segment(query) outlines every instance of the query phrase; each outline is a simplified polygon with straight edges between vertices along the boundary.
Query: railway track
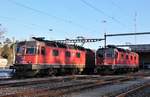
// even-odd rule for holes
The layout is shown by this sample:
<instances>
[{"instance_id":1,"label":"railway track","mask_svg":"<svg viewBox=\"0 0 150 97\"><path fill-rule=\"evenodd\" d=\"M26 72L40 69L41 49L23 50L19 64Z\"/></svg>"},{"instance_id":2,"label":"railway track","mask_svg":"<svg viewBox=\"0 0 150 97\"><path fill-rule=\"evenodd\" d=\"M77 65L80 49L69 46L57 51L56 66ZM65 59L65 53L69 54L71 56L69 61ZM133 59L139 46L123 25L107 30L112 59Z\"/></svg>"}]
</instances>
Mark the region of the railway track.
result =
<instances>
[{"instance_id":1,"label":"railway track","mask_svg":"<svg viewBox=\"0 0 150 97\"><path fill-rule=\"evenodd\" d=\"M127 75L126 74L126 78L127 76L129 77L133 77L129 80L123 81L118 82L118 83L116 82L111 84L107 84L101 87L102 86L95 87L97 88L88 89L84 91L84 90L79 92L69 93L70 94L63 96L66 97L116 97L131 90L136 90L131 93L125 96L119 96L122 97L150 97L150 86L149 88L150 80L150 72L138 72L138 73ZM138 87L142 87L140 86L145 86L142 88L140 88L138 92L136 92ZM131 95L132 94L134 95Z\"/></svg>"},{"instance_id":2,"label":"railway track","mask_svg":"<svg viewBox=\"0 0 150 97\"><path fill-rule=\"evenodd\" d=\"M150 76L150 71L148 70L140 70L140 71L132 73L126 74L124 75L130 76L134 76L143 77Z\"/></svg>"},{"instance_id":3,"label":"railway track","mask_svg":"<svg viewBox=\"0 0 150 97\"><path fill-rule=\"evenodd\" d=\"M74 79L84 79L82 78L87 79L90 77L85 75L82 76L76 75L74 76L68 76L54 77L40 78L35 78L21 79L10 79L0 80L0 88L7 87L12 87L23 86L30 85L39 84L53 82L60 82L64 81L62 82L69 81L70 81ZM93 76L94 79L96 76Z\"/></svg>"},{"instance_id":4,"label":"railway track","mask_svg":"<svg viewBox=\"0 0 150 97\"><path fill-rule=\"evenodd\" d=\"M116 78L109 77L102 80L102 79L98 77L96 78L97 77L93 77L89 79L84 80L86 79L81 79L77 80L79 79L63 82L65 81L61 82L53 82L49 81L49 83L39 84L33 85L33 84L28 85L24 85L24 83L21 83L23 84L19 86L17 85L18 86L13 86L12 88L12 86L5 88L4 87L2 88L1 89L0 97L50 97L48 96L53 97L57 97L64 94L85 89L91 88L99 86L101 86L109 84L118 83L124 81L129 80L132 78L122 77L114 77Z\"/></svg>"},{"instance_id":5,"label":"railway track","mask_svg":"<svg viewBox=\"0 0 150 97\"><path fill-rule=\"evenodd\" d=\"M138 77L136 80L131 81L120 84L121 86L122 84L122 88L121 88L116 91L108 93L105 94L104 97L150 97L150 78L146 76L148 75L146 74L145 78L143 75L142 79Z\"/></svg>"},{"instance_id":6,"label":"railway track","mask_svg":"<svg viewBox=\"0 0 150 97\"><path fill-rule=\"evenodd\" d=\"M146 83L146 84L139 86L128 91L120 94L117 96L115 97L150 97L150 83Z\"/></svg>"},{"instance_id":7,"label":"railway track","mask_svg":"<svg viewBox=\"0 0 150 97\"><path fill-rule=\"evenodd\" d=\"M150 87L145 87L145 86L149 86L150 83L149 82L150 80L147 79L143 80L144 76L147 76L147 74L146 74L138 73L134 75L118 76L109 76L89 75L79 75L60 77L56 77L40 78L24 79L18 80L0 81L0 97L58 97L64 95L66 95L72 93L83 91L85 90L99 88L98 93L101 93L101 96L96 96L99 97L143 97L149 97L146 91ZM131 94L137 94L139 95L138 92L134 92L136 93L133 92L138 90L139 91L143 91L146 96L132 96L134 95L131 96ZM143 84L148 84L144 86L144 88L137 88L139 87L145 85ZM90 97L92 96L84 96L82 97ZM64 96L67 97L71 97L69 96ZM74 96L77 97L79 96Z\"/></svg>"},{"instance_id":8,"label":"railway track","mask_svg":"<svg viewBox=\"0 0 150 97\"><path fill-rule=\"evenodd\" d=\"M55 82L64 82L74 80L83 80L90 79L95 80L93 79L97 80L100 79L98 80L103 80L107 81L116 79L117 78L121 78L125 76L117 76L113 77L111 76L107 76L91 75L76 75L74 76L67 76L55 77L39 78L33 78L17 80L4 80L0 81L0 88L13 87L25 86L30 85L38 84L47 83L52 82L50 83Z\"/></svg>"}]
</instances>

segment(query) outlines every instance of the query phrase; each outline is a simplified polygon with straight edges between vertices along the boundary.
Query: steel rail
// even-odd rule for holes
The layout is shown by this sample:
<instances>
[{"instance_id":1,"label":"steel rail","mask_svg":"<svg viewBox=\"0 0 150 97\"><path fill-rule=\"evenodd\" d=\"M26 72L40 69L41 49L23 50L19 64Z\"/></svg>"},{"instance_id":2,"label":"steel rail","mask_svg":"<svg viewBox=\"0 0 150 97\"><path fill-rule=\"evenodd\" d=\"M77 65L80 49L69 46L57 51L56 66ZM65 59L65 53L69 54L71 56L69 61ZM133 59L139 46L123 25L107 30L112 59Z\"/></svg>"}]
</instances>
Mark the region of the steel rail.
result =
<instances>
[{"instance_id":1,"label":"steel rail","mask_svg":"<svg viewBox=\"0 0 150 97\"><path fill-rule=\"evenodd\" d=\"M21 92L13 94L5 95L0 97L22 97L27 96L27 97L31 96L42 97L50 97L48 96L53 97L55 97L63 95L67 93L73 92L78 90L91 88L94 87L105 85L116 83L122 82L125 81L130 80L133 78L125 77L126 78L117 79L117 78L110 81L103 81L99 80L88 82L83 82L71 85L56 87L48 89L40 89L28 90Z\"/></svg>"},{"instance_id":2,"label":"steel rail","mask_svg":"<svg viewBox=\"0 0 150 97\"><path fill-rule=\"evenodd\" d=\"M143 85L130 90L126 92L120 94L115 97L127 97L127 95L128 95L142 89L150 86L150 83L147 83Z\"/></svg>"}]
</instances>

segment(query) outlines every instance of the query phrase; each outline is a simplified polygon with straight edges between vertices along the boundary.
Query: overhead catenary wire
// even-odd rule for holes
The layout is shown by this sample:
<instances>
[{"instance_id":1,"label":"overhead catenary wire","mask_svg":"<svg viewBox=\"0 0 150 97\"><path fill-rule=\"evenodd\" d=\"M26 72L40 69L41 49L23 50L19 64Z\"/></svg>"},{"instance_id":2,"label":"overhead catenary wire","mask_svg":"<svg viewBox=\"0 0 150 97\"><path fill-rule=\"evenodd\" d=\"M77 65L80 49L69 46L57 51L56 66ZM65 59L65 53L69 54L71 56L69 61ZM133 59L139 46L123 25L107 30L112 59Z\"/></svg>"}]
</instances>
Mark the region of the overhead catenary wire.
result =
<instances>
[{"instance_id":1,"label":"overhead catenary wire","mask_svg":"<svg viewBox=\"0 0 150 97\"><path fill-rule=\"evenodd\" d=\"M34 29L38 28L42 29L40 28L45 29L49 32L55 31L60 30L58 31L65 32L61 29L53 29L53 26L48 27L44 26L38 24L25 22L20 19L12 17L5 16L1 16L0 14L0 19L5 21L6 20L10 21L21 24L22 25L18 25L27 29L32 29L36 28ZM33 36L35 35L37 34L33 34Z\"/></svg>"},{"instance_id":2,"label":"overhead catenary wire","mask_svg":"<svg viewBox=\"0 0 150 97\"><path fill-rule=\"evenodd\" d=\"M4 16L0 16L0 19L7 20L15 22L22 24L21 26L28 28L33 28L30 26L25 24L25 23L17 21L16 20L15 18L8 17Z\"/></svg>"},{"instance_id":3,"label":"overhead catenary wire","mask_svg":"<svg viewBox=\"0 0 150 97\"><path fill-rule=\"evenodd\" d=\"M137 33L125 33L113 34L108 34L104 35L107 37L118 36L128 36L131 35L129 36L134 35L146 35L150 34L150 32L137 32L139 33L135 32Z\"/></svg>"},{"instance_id":4,"label":"overhead catenary wire","mask_svg":"<svg viewBox=\"0 0 150 97\"><path fill-rule=\"evenodd\" d=\"M11 17L4 16L0 16L1 23L4 19L6 25L6 21L5 20L9 21L10 22L10 21L21 24L18 26L20 26L27 29L33 29L33 25L30 25L18 20L18 19ZM34 27L36 27L35 24ZM25 40L27 39L22 39ZM11 23L9 23L9 24L10 24ZM14 26L14 23L13 24ZM22 31L22 30L21 29L21 31ZM0 38L1 38L1 37L0 36Z\"/></svg>"},{"instance_id":5,"label":"overhead catenary wire","mask_svg":"<svg viewBox=\"0 0 150 97\"><path fill-rule=\"evenodd\" d=\"M78 23L74 22L71 20L63 18L57 16L46 12L35 8L33 8L24 4L17 2L13 0L7 0L10 2L13 4L14 4L21 7L25 8L29 10L31 10L38 13L45 15L57 20L70 24L85 30L86 29L87 31L88 28Z\"/></svg>"},{"instance_id":6,"label":"overhead catenary wire","mask_svg":"<svg viewBox=\"0 0 150 97\"><path fill-rule=\"evenodd\" d=\"M129 13L129 11L126 11L124 7L123 9L123 6L118 6L120 5L116 3L115 0L108 0L110 3L118 9L120 10L120 13L124 14L124 16L128 17L126 18L131 18L133 14L134 13ZM137 12L135 10L134 15L134 30L136 33L136 20ZM136 35L135 37L135 45L136 43ZM131 29L132 29L132 28L131 27Z\"/></svg>"},{"instance_id":7,"label":"overhead catenary wire","mask_svg":"<svg viewBox=\"0 0 150 97\"><path fill-rule=\"evenodd\" d=\"M121 22L117 19L114 17L107 14L107 13L100 9L96 7L90 3L84 0L79 0L89 7L98 12L104 15L105 16L106 16L114 21L124 27L125 26L127 26L125 24Z\"/></svg>"},{"instance_id":8,"label":"overhead catenary wire","mask_svg":"<svg viewBox=\"0 0 150 97\"><path fill-rule=\"evenodd\" d=\"M0 14L0 18L3 19L11 21L14 21L23 25L26 27L30 27L28 28L34 27L39 28L40 27L50 29L48 28L37 24L31 23L31 24L26 22L22 22L22 20L20 20L17 18L5 16L1 16Z\"/></svg>"},{"instance_id":9,"label":"overhead catenary wire","mask_svg":"<svg viewBox=\"0 0 150 97\"><path fill-rule=\"evenodd\" d=\"M113 0L108 0L109 2L110 3L117 8L120 12L121 13L125 15L126 16L131 18L132 14L131 12L131 14L127 11L121 6L118 5L120 4L118 4Z\"/></svg>"},{"instance_id":10,"label":"overhead catenary wire","mask_svg":"<svg viewBox=\"0 0 150 97\"><path fill-rule=\"evenodd\" d=\"M117 3L112 0L108 0L111 4L120 10L121 10L122 13L124 10L124 9L117 4Z\"/></svg>"},{"instance_id":11,"label":"overhead catenary wire","mask_svg":"<svg viewBox=\"0 0 150 97\"><path fill-rule=\"evenodd\" d=\"M35 12L39 12L38 13L46 15L56 19L59 20L66 22L71 23L71 21L63 19L48 13L37 9L31 7L21 3L17 2L13 0L7 0L10 2L18 6L31 10Z\"/></svg>"}]
</instances>

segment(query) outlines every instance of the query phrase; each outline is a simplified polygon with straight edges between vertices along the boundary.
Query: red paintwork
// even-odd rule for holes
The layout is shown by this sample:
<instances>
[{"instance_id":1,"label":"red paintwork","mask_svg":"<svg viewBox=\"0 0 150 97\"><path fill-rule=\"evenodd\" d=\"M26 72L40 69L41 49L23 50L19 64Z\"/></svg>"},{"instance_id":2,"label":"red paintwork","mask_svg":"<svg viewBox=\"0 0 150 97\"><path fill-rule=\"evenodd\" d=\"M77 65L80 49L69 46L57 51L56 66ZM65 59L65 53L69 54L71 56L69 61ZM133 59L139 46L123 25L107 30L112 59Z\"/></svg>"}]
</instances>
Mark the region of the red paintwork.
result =
<instances>
[{"instance_id":1,"label":"red paintwork","mask_svg":"<svg viewBox=\"0 0 150 97\"><path fill-rule=\"evenodd\" d=\"M137 53L125 50L121 49L123 50L119 50L118 48L108 48L106 49L102 48L104 49L99 49L97 52L97 53L102 52L106 52L105 55L102 56L98 56L98 53L97 56L96 60L97 60L96 62L97 66L104 65L126 65L128 67L138 67L139 65L139 57ZM110 57L106 56L107 53L110 53L110 49L114 55L112 56L114 57ZM118 53L118 57L116 57L117 55ZM132 55L132 59L131 57ZM136 56L136 60L135 58ZM103 57L104 56L106 57Z\"/></svg>"},{"instance_id":2,"label":"red paintwork","mask_svg":"<svg viewBox=\"0 0 150 97\"><path fill-rule=\"evenodd\" d=\"M36 46L37 44L36 42L31 45L30 46L25 43L20 46L19 46L20 44L18 43L18 47L20 48L25 47L25 49L28 47L32 46L36 48L36 53L32 54L28 54L24 53L27 51L25 51L21 54L16 54L16 64L30 64L45 65L79 65L84 66L85 64L85 53L87 53L83 50L75 49L68 48L52 47L45 44L45 45L39 43L39 44L40 45ZM53 56L52 53L53 53L52 51L54 50L58 50L59 54L58 56ZM41 52L41 48L44 47L45 49L45 55L42 55ZM70 57L66 57L65 54L66 51L69 51L71 55ZM79 59L76 55L76 53L80 53L80 57ZM38 54L37 49L38 48L39 52ZM28 42L30 42L29 40Z\"/></svg>"},{"instance_id":3,"label":"red paintwork","mask_svg":"<svg viewBox=\"0 0 150 97\"><path fill-rule=\"evenodd\" d=\"M103 66L107 65L110 66L117 65L118 67L122 65L130 68L135 67L139 67L139 58L138 54L133 52L117 48L109 48L109 47L105 49L104 48L100 49L97 50L96 55L96 60L95 59L95 55L94 51L82 49L69 48L61 46L53 46L51 44L47 44L44 42L35 42L27 41L29 42L19 43L18 42L17 47L20 48L24 48L22 52L20 53L16 53L16 64L22 64L29 65L27 64L42 65L51 65L70 66L75 66L83 68L86 67L89 69L93 68L97 66ZM31 54L26 54L27 50L28 47L34 47L35 49L35 53ZM58 50L59 54L58 56L53 56L53 50ZM65 53L67 52L65 51L69 51L71 55L70 57L67 57ZM45 53L43 56L42 52L42 48L44 47L45 49ZM80 57L78 58L76 55L76 53L80 53ZM98 55L101 54L101 56ZM96 65L95 62L95 60L96 61ZM105 51L105 55L104 53Z\"/></svg>"}]
</instances>

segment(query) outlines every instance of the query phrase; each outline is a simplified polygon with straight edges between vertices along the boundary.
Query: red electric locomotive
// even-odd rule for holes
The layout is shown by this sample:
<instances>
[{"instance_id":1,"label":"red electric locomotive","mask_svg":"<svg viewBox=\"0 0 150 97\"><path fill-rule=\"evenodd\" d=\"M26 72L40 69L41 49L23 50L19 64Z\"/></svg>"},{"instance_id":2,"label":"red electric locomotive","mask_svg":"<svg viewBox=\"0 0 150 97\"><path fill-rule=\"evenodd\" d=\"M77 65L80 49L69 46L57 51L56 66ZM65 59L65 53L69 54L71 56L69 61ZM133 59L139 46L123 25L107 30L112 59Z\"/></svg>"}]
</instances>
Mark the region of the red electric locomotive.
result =
<instances>
[{"instance_id":1,"label":"red electric locomotive","mask_svg":"<svg viewBox=\"0 0 150 97\"><path fill-rule=\"evenodd\" d=\"M45 40L41 38L35 38L34 36L34 41L26 41L18 42L16 45L16 54L15 63L13 67L16 71L15 75L20 76L24 76L45 75L58 75L71 74L73 73L78 74L82 72L83 73L89 74L98 73L105 73L110 74L118 72L133 71L138 70L139 64L139 57L137 53L112 46L108 46L105 48L101 48L96 51L96 53L90 49L86 49L82 47L73 45L69 45L57 42Z\"/></svg>"},{"instance_id":2,"label":"red electric locomotive","mask_svg":"<svg viewBox=\"0 0 150 97\"><path fill-rule=\"evenodd\" d=\"M111 73L109 74L116 73L131 71L135 71L138 70L139 66L139 57L137 53L127 50L121 48L117 48L113 46L110 45L105 48L101 48L97 50L96 55L96 65L95 72L98 73Z\"/></svg>"},{"instance_id":3,"label":"red electric locomotive","mask_svg":"<svg viewBox=\"0 0 150 97\"><path fill-rule=\"evenodd\" d=\"M81 73L84 69L87 63L88 64L93 64L90 66L92 66L96 63L94 62L85 62L87 61L86 58L91 59L95 59L94 56L85 56L88 55L91 53L93 54L93 51L85 49L85 48L78 46L72 45L68 45L52 41L48 41L41 38L35 38L34 37L35 41L25 41L17 43L16 48L16 58L15 63L13 67L16 71L16 75L19 76L24 76L43 75L51 75L60 74L58 75L64 74L77 73Z\"/></svg>"}]
</instances>

